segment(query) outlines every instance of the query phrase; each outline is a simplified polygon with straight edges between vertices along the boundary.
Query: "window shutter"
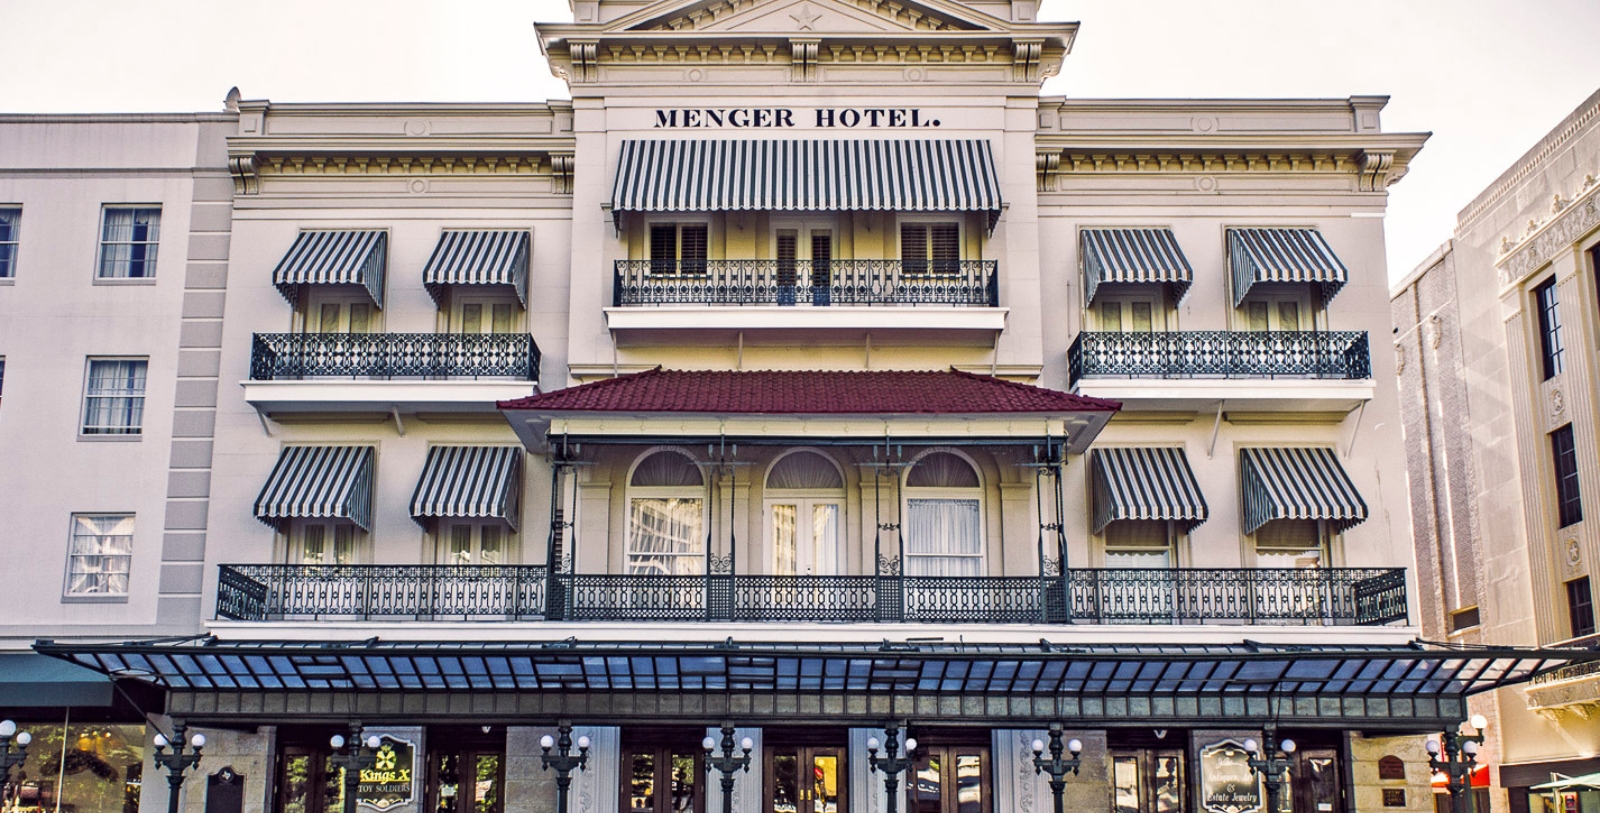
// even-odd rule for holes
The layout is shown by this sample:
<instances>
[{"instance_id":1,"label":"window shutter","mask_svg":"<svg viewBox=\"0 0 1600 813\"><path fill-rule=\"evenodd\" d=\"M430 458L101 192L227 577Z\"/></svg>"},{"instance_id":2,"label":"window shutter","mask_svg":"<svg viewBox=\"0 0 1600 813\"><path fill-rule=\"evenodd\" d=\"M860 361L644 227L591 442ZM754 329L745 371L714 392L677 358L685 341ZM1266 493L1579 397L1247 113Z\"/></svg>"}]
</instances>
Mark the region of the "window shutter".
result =
<instances>
[{"instance_id":1,"label":"window shutter","mask_svg":"<svg viewBox=\"0 0 1600 813\"><path fill-rule=\"evenodd\" d=\"M708 255L708 227L702 224L697 225L682 225L680 233L680 258L684 273L706 274L706 262Z\"/></svg>"},{"instance_id":2,"label":"window shutter","mask_svg":"<svg viewBox=\"0 0 1600 813\"><path fill-rule=\"evenodd\" d=\"M959 226L955 223L935 223L928 226L931 259L935 261L935 271L942 273L956 273L957 269L956 265L960 258Z\"/></svg>"},{"instance_id":3,"label":"window shutter","mask_svg":"<svg viewBox=\"0 0 1600 813\"><path fill-rule=\"evenodd\" d=\"M928 256L927 247L927 228L924 224L904 223L901 227L901 259L905 273L926 273Z\"/></svg>"},{"instance_id":4,"label":"window shutter","mask_svg":"<svg viewBox=\"0 0 1600 813\"><path fill-rule=\"evenodd\" d=\"M675 271L677 232L676 224L658 224L650 226L650 256L652 273L671 273Z\"/></svg>"}]
</instances>

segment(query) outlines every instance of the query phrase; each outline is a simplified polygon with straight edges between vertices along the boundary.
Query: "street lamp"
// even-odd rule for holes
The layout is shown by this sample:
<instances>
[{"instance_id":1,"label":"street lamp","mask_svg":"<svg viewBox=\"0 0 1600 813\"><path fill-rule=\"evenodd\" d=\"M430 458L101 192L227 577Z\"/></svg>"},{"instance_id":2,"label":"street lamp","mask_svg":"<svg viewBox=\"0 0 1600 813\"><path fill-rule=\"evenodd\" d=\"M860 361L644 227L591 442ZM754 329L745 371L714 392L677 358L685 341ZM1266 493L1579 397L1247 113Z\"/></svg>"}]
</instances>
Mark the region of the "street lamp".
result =
<instances>
[{"instance_id":1,"label":"street lamp","mask_svg":"<svg viewBox=\"0 0 1600 813\"><path fill-rule=\"evenodd\" d=\"M343 813L356 813L358 792L361 771L375 767L377 752L382 740L376 735L368 736L363 743L361 736L363 728L359 722L352 722L349 727L350 735L348 741L344 736L336 734L331 737L329 742L335 753L327 760L334 768L343 770ZM338 753L343 748L345 753Z\"/></svg>"},{"instance_id":2,"label":"street lamp","mask_svg":"<svg viewBox=\"0 0 1600 813\"><path fill-rule=\"evenodd\" d=\"M742 755L735 755L734 727L731 722L724 722L721 727L721 754L714 757L713 750L718 744L714 737L706 736L701 743L705 753L707 775L714 768L721 772L722 804L724 813L732 813L733 806L732 795L735 782L735 774L740 771L748 772L754 743L750 737L743 738L738 744L742 751Z\"/></svg>"},{"instance_id":3,"label":"street lamp","mask_svg":"<svg viewBox=\"0 0 1600 813\"><path fill-rule=\"evenodd\" d=\"M1469 721L1474 733L1465 735L1456 730L1443 732L1439 740L1428 740L1425 747L1430 756L1429 765L1434 772L1446 774L1454 813L1473 813L1473 801L1471 789L1471 778L1477 753L1485 738L1488 722L1484 715L1473 715Z\"/></svg>"},{"instance_id":4,"label":"street lamp","mask_svg":"<svg viewBox=\"0 0 1600 813\"><path fill-rule=\"evenodd\" d=\"M0 722L0 786L10 782L9 777L12 768L23 763L26 758L26 748L31 742L31 734L25 731L19 733L15 722L8 719ZM18 749L13 753L11 746L14 741Z\"/></svg>"},{"instance_id":5,"label":"street lamp","mask_svg":"<svg viewBox=\"0 0 1600 813\"><path fill-rule=\"evenodd\" d=\"M1044 758L1045 742L1038 739L1033 740L1032 745L1036 775L1047 771L1051 777L1050 785L1054 798L1054 813L1064 813L1063 797L1065 786L1064 777L1069 773L1077 775L1080 765L1080 755L1083 749L1083 743L1075 738L1063 744L1062 723L1052 723L1049 728L1049 750L1051 755L1049 759ZM1063 758L1063 750L1071 753L1071 758Z\"/></svg>"},{"instance_id":6,"label":"street lamp","mask_svg":"<svg viewBox=\"0 0 1600 813\"><path fill-rule=\"evenodd\" d=\"M1294 761L1292 756L1297 748L1296 743L1291 739L1285 738L1277 745L1278 753L1262 756L1260 745L1253 739L1246 739L1242 746L1249 756L1247 763L1253 775L1261 775L1267 797L1267 813L1280 813L1279 798L1282 786L1291 780L1290 769ZM1275 738L1275 729L1268 725L1264 730L1264 739L1270 745Z\"/></svg>"},{"instance_id":7,"label":"street lamp","mask_svg":"<svg viewBox=\"0 0 1600 813\"><path fill-rule=\"evenodd\" d=\"M188 741L189 748L186 753L184 737L187 729L185 722L174 720L172 740L158 732L153 739L155 750L153 761L158 767L166 769L169 773L168 779L169 789L168 813L178 813L180 792L185 779L184 772L199 763L202 757L201 750L206 743L206 736L196 732ZM170 743L172 749L170 753L165 750Z\"/></svg>"},{"instance_id":8,"label":"street lamp","mask_svg":"<svg viewBox=\"0 0 1600 813\"><path fill-rule=\"evenodd\" d=\"M585 769L591 742L588 736L580 736L577 740L578 752L575 756L570 750L573 743L571 735L572 727L569 721L561 720L558 724L559 740L548 735L541 736L542 759L543 769L548 770L553 766L557 771L557 802L556 813L567 813L568 807L567 797L571 782L571 772L575 768L581 771ZM559 745L559 752L552 756L551 749Z\"/></svg>"},{"instance_id":9,"label":"street lamp","mask_svg":"<svg viewBox=\"0 0 1600 813\"><path fill-rule=\"evenodd\" d=\"M869 770L875 772L882 771L885 776L885 787L887 798L887 813L897 813L898 807L897 793L900 773L913 765L917 741L913 738L908 738L905 742L905 757L898 757L898 726L891 724L885 728L884 757L878 757L879 741L874 736L867 740Z\"/></svg>"}]
</instances>

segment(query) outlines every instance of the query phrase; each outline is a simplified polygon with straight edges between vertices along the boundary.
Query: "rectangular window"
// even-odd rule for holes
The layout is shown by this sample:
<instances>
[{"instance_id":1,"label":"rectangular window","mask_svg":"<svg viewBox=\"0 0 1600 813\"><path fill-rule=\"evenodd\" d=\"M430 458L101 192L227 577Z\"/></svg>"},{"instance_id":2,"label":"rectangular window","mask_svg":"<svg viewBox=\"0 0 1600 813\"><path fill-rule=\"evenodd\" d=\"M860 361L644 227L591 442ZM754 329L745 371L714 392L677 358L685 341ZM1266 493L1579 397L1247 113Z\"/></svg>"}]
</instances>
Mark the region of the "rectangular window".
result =
<instances>
[{"instance_id":1,"label":"rectangular window","mask_svg":"<svg viewBox=\"0 0 1600 813\"><path fill-rule=\"evenodd\" d=\"M1559 526L1565 527L1583 520L1575 446L1572 426L1568 424L1550 434L1555 479Z\"/></svg>"},{"instance_id":2,"label":"rectangular window","mask_svg":"<svg viewBox=\"0 0 1600 813\"><path fill-rule=\"evenodd\" d=\"M150 278L155 276L159 233L160 211L159 207L109 207L104 210L98 273L99 278Z\"/></svg>"},{"instance_id":3,"label":"rectangular window","mask_svg":"<svg viewBox=\"0 0 1600 813\"><path fill-rule=\"evenodd\" d=\"M85 435L140 435L141 431L148 361L140 359L91 359L89 363L81 432Z\"/></svg>"},{"instance_id":4,"label":"rectangular window","mask_svg":"<svg viewBox=\"0 0 1600 813\"><path fill-rule=\"evenodd\" d=\"M910 274L955 274L959 272L960 249L959 224L954 222L941 223L901 223L901 259L904 272Z\"/></svg>"},{"instance_id":5,"label":"rectangular window","mask_svg":"<svg viewBox=\"0 0 1600 813\"><path fill-rule=\"evenodd\" d=\"M69 550L67 596L127 596L132 551L134 514L86 514L74 515Z\"/></svg>"},{"instance_id":6,"label":"rectangular window","mask_svg":"<svg viewBox=\"0 0 1600 813\"><path fill-rule=\"evenodd\" d=\"M1596 628L1591 589L1588 577L1583 577L1566 583L1571 633L1571 637L1576 638L1595 634Z\"/></svg>"},{"instance_id":7,"label":"rectangular window","mask_svg":"<svg viewBox=\"0 0 1600 813\"><path fill-rule=\"evenodd\" d=\"M651 272L659 274L670 273L707 274L709 227L705 224L686 223L682 224L659 223L649 226Z\"/></svg>"},{"instance_id":8,"label":"rectangular window","mask_svg":"<svg viewBox=\"0 0 1600 813\"><path fill-rule=\"evenodd\" d=\"M1539 323L1543 376L1546 380L1562 373L1564 368L1562 330L1559 312L1559 300L1555 280L1551 279L1534 290Z\"/></svg>"},{"instance_id":9,"label":"rectangular window","mask_svg":"<svg viewBox=\"0 0 1600 813\"><path fill-rule=\"evenodd\" d=\"M16 259L18 248L21 209L14 207L0 207L0 279L7 279L15 277Z\"/></svg>"}]
</instances>

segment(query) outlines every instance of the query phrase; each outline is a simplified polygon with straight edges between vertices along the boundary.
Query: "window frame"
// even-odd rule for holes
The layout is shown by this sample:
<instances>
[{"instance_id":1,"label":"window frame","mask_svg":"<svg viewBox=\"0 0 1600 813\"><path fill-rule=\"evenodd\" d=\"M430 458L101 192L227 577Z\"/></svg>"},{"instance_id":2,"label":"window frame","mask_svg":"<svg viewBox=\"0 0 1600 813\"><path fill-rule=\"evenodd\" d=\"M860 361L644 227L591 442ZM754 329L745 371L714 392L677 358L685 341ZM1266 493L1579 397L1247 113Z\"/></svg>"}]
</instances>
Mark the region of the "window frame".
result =
<instances>
[{"instance_id":1,"label":"window frame","mask_svg":"<svg viewBox=\"0 0 1600 813\"><path fill-rule=\"evenodd\" d=\"M710 275L709 263L711 259L712 225L709 218L684 218L680 219L660 219L647 221L644 228L644 256L651 275L684 277L701 277ZM702 266L692 272L686 268L683 253L683 232L686 227L699 227L705 230L704 256L697 260ZM672 227L674 231L672 267L668 268L656 266L659 261L655 258L654 234L656 228ZM697 262L692 258L686 262Z\"/></svg>"},{"instance_id":2,"label":"window frame","mask_svg":"<svg viewBox=\"0 0 1600 813\"><path fill-rule=\"evenodd\" d=\"M961 264L967 257L966 245L967 231L964 219L957 213L929 213L916 215L903 215L896 218L894 230L895 254L901 265L901 273L906 276L916 278L958 277L962 274ZM956 232L955 241L956 255L953 259L934 257L933 226L954 225ZM924 230L924 258L920 261L906 259L905 231L906 226L921 226ZM951 262L955 266L945 270L940 268L939 263ZM920 267L912 265L921 262Z\"/></svg>"},{"instance_id":3,"label":"window frame","mask_svg":"<svg viewBox=\"0 0 1600 813\"><path fill-rule=\"evenodd\" d=\"M162 207L159 203L102 204L94 277L97 284L149 284L155 282L159 256L159 248ZM111 212L134 212L134 218L141 211L154 213L153 223L148 224L149 231L155 232L153 238L142 240L110 240L106 237ZM108 259L106 255L107 246L145 246L147 254L140 260L142 273L136 276L131 273L133 261L132 251L126 260L111 260L118 263L126 262L129 273L117 274L106 274Z\"/></svg>"},{"instance_id":4,"label":"window frame","mask_svg":"<svg viewBox=\"0 0 1600 813\"><path fill-rule=\"evenodd\" d=\"M1560 296L1557 281L1553 276L1531 289L1531 294L1537 321L1542 379L1547 381L1562 374L1565 367L1563 329L1560 317Z\"/></svg>"},{"instance_id":5,"label":"window frame","mask_svg":"<svg viewBox=\"0 0 1600 813\"><path fill-rule=\"evenodd\" d=\"M774 458L762 474L762 513L764 552L763 560L772 575L841 575L847 568L847 528L848 480L838 461L821 450L813 447L798 447L787 450ZM784 460L803 454L814 454L830 464L839 476L839 488L782 488L771 485L772 474ZM816 532L814 508L827 505L835 506L835 547L833 568L822 568L801 542L807 537L802 531ZM796 506L796 567L794 573L785 573L780 570L774 517L776 505L791 505ZM802 569L802 562L810 566Z\"/></svg>"},{"instance_id":6,"label":"window frame","mask_svg":"<svg viewBox=\"0 0 1600 813\"><path fill-rule=\"evenodd\" d=\"M1596 634L1597 629L1594 610L1592 587L1588 575L1565 581L1570 638L1580 638Z\"/></svg>"},{"instance_id":7,"label":"window frame","mask_svg":"<svg viewBox=\"0 0 1600 813\"><path fill-rule=\"evenodd\" d=\"M982 467L969 456L951 448L932 448L918 455L904 469L899 479L900 497L905 526L910 526L911 506L912 500L959 500L975 502L977 507L977 528L978 552L974 554L952 553L912 553L902 542L900 574L912 576L911 560L969 559L978 561L978 570L974 577L988 576L989 552L987 526L987 490ZM977 485L964 487L914 486L908 485L913 470L929 458L940 453L950 454L965 462L972 470L977 480Z\"/></svg>"},{"instance_id":8,"label":"window frame","mask_svg":"<svg viewBox=\"0 0 1600 813\"><path fill-rule=\"evenodd\" d=\"M70 519L62 598L66 601L91 602L127 602L131 593L132 565L136 532L136 511L108 511L104 512L73 512ZM108 590L73 590L74 577L80 573L74 567L78 560L89 557L105 559L113 557L126 560L127 568L120 572L126 582L121 593ZM77 543L80 538L91 538L100 539L109 537L126 538L126 552L116 553L77 553ZM118 521L127 520L130 524L125 534L100 533L80 535L81 519L113 519ZM84 571L83 575L105 577L116 573L102 569L94 572Z\"/></svg>"},{"instance_id":9,"label":"window frame","mask_svg":"<svg viewBox=\"0 0 1600 813\"><path fill-rule=\"evenodd\" d=\"M1557 528L1566 528L1583 520L1580 478L1573 424L1569 423L1550 432L1549 436L1552 458L1552 470L1556 508Z\"/></svg>"},{"instance_id":10,"label":"window frame","mask_svg":"<svg viewBox=\"0 0 1600 813\"><path fill-rule=\"evenodd\" d=\"M656 571L635 571L633 560L634 556L667 558L675 562L682 560L699 560L699 573L683 573L673 570L661 575L706 575L709 568L709 545L706 535L710 526L711 480L706 471L686 450L673 447L663 447L648 450L638 456L628 469L625 482L624 511L625 535L622 561L626 574L639 575ZM666 554L636 551L635 544L637 536L634 518L634 503L639 500L691 500L699 500L699 525L695 536L699 548L696 552ZM654 456L662 453L679 455L700 474L701 484L697 486L637 486L633 484L635 474L640 466Z\"/></svg>"},{"instance_id":11,"label":"window frame","mask_svg":"<svg viewBox=\"0 0 1600 813\"><path fill-rule=\"evenodd\" d=\"M366 559L366 544L369 534L349 519L297 517L290 521L285 541L283 562L295 566L329 568L364 564ZM323 529L323 562L307 562L305 547L307 531L313 528ZM349 527L348 549L349 561L341 562L337 561L340 528Z\"/></svg>"},{"instance_id":12,"label":"window frame","mask_svg":"<svg viewBox=\"0 0 1600 813\"><path fill-rule=\"evenodd\" d=\"M91 356L86 359L83 387L78 425L78 439L83 440L108 440L137 441L143 437L143 419L145 415L145 403L149 386L149 356ZM92 389L96 364L118 362L139 363L145 365L142 385L137 394L117 395L96 394ZM120 428L133 431L89 431L91 399L120 399L137 400L139 419L136 423L119 427L112 425L97 428L108 429Z\"/></svg>"},{"instance_id":13,"label":"window frame","mask_svg":"<svg viewBox=\"0 0 1600 813\"><path fill-rule=\"evenodd\" d=\"M15 279L20 249L20 228L22 216L22 207L18 204L0 204L0 284L11 284ZM9 235L5 230L7 225L5 216L9 213L13 216L9 223Z\"/></svg>"},{"instance_id":14,"label":"window frame","mask_svg":"<svg viewBox=\"0 0 1600 813\"><path fill-rule=\"evenodd\" d=\"M436 526L434 550L436 565L456 567L502 567L514 564L517 535L503 519L493 518L441 517L436 520ZM499 533L497 554L500 559L496 562L483 562L483 544L484 530L493 527ZM469 562L455 562L454 533L457 528L468 528Z\"/></svg>"}]
</instances>

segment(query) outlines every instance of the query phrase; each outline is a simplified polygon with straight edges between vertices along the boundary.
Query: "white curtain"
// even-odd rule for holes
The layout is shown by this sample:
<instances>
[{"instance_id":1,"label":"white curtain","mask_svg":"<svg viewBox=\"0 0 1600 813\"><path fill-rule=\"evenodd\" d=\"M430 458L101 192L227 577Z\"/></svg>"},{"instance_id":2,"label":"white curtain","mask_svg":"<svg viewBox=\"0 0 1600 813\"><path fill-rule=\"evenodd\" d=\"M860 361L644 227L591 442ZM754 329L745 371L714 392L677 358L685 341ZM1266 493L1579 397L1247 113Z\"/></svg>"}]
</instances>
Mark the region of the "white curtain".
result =
<instances>
[{"instance_id":1,"label":"white curtain","mask_svg":"<svg viewBox=\"0 0 1600 813\"><path fill-rule=\"evenodd\" d=\"M159 209L107 209L104 213L100 273L100 277L141 277L152 276L156 259L159 230Z\"/></svg>"},{"instance_id":2,"label":"white curtain","mask_svg":"<svg viewBox=\"0 0 1600 813\"><path fill-rule=\"evenodd\" d=\"M977 473L967 461L957 455L946 452L938 452L929 455L918 462L907 476L906 485L912 488L975 488L980 485Z\"/></svg>"},{"instance_id":3,"label":"white curtain","mask_svg":"<svg viewBox=\"0 0 1600 813\"><path fill-rule=\"evenodd\" d=\"M842 489L844 484L838 469L831 461L819 454L811 452L796 452L781 459L771 470L767 479L767 489Z\"/></svg>"},{"instance_id":4,"label":"white curtain","mask_svg":"<svg viewBox=\"0 0 1600 813\"><path fill-rule=\"evenodd\" d=\"M127 595L131 554L134 517L130 515L75 516L71 553L68 593L72 594Z\"/></svg>"},{"instance_id":5,"label":"white curtain","mask_svg":"<svg viewBox=\"0 0 1600 813\"><path fill-rule=\"evenodd\" d=\"M628 566L630 575L701 575L704 571L704 557L703 500L699 498L636 498L630 501L630 546Z\"/></svg>"},{"instance_id":6,"label":"white curtain","mask_svg":"<svg viewBox=\"0 0 1600 813\"><path fill-rule=\"evenodd\" d=\"M90 363L83 430L84 434L136 434L141 430L146 380L147 362L140 360L99 360Z\"/></svg>"},{"instance_id":7,"label":"white curtain","mask_svg":"<svg viewBox=\"0 0 1600 813\"><path fill-rule=\"evenodd\" d=\"M700 471L688 457L675 451L663 451L652 455L637 466L629 483L635 487L681 487L702 486L703 480Z\"/></svg>"},{"instance_id":8,"label":"white curtain","mask_svg":"<svg viewBox=\"0 0 1600 813\"><path fill-rule=\"evenodd\" d=\"M982 571L982 548L978 499L909 499L905 534L906 556L904 571L907 576L979 576Z\"/></svg>"}]
</instances>

